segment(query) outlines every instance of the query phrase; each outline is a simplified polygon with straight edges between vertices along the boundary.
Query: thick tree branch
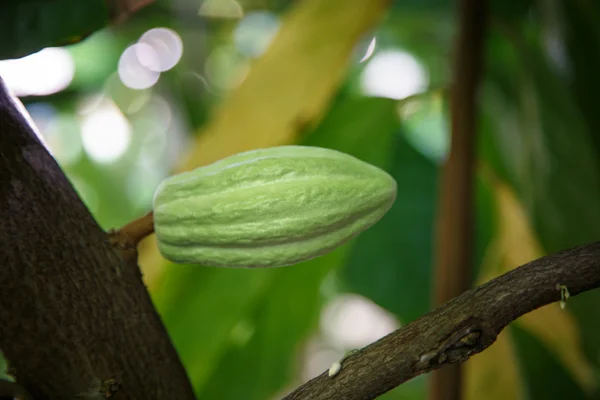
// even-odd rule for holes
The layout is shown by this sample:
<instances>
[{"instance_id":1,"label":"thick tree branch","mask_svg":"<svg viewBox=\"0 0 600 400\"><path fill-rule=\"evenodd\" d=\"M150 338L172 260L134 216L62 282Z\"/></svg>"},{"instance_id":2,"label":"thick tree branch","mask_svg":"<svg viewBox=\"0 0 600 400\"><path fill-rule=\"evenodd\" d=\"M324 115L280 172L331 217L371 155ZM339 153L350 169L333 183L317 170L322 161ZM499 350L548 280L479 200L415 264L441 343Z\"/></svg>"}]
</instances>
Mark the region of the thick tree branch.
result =
<instances>
[{"instance_id":1,"label":"thick tree branch","mask_svg":"<svg viewBox=\"0 0 600 400\"><path fill-rule=\"evenodd\" d=\"M440 305L464 292L470 287L472 280L471 270L473 249L474 190L476 133L477 117L477 90L480 80L487 12L486 0L458 0L458 34L455 47L453 75L450 104L451 114L451 142L449 158L444 166L442 175L437 240L434 305ZM459 400L461 396L461 375L460 364L434 372L431 382L430 400Z\"/></svg>"},{"instance_id":2,"label":"thick tree branch","mask_svg":"<svg viewBox=\"0 0 600 400\"><path fill-rule=\"evenodd\" d=\"M342 363L342 371L331 377L324 373L305 384L287 396L286 400L300 399L305 400L359 400L372 399L415 377L446 365L460 363L491 345L503 328L519 317L542 306L561 300L561 286L565 286L572 296L600 286L600 241L535 260L469 291L367 347L347 357Z\"/></svg>"},{"instance_id":3,"label":"thick tree branch","mask_svg":"<svg viewBox=\"0 0 600 400\"><path fill-rule=\"evenodd\" d=\"M9 362L11 375L37 400L86 399L138 400L167 399L194 400L190 383L146 290L138 267L125 264L112 248L107 234L101 230L74 190L56 162L45 149L16 107L0 79L0 288L0 348Z\"/></svg>"}]
</instances>

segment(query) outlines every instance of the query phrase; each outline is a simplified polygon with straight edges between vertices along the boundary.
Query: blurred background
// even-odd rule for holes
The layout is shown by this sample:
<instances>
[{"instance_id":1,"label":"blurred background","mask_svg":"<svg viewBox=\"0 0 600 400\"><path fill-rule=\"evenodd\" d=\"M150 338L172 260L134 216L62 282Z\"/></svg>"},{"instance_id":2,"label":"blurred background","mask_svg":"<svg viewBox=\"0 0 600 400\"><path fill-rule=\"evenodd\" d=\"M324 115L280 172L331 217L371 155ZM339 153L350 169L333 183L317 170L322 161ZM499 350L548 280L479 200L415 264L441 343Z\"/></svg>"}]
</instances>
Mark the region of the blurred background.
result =
<instances>
[{"instance_id":1,"label":"blurred background","mask_svg":"<svg viewBox=\"0 0 600 400\"><path fill-rule=\"evenodd\" d=\"M340 149L389 171L398 182L398 197L392 209L378 224L347 245L327 255L293 267L265 270L234 270L171 264L159 256L153 236L141 243L140 264L152 296L200 399L274 400L322 372L350 350L365 346L431 310L439 172L449 149L448 95L457 22L455 2L447 0L158 0L119 25L100 29L106 22L97 2L53 2L23 1L4 6L0 21L0 75L24 104L45 143L103 228L117 228L151 210L154 191L163 178L248 149L294 143ZM600 3L593 0L493 0L485 48L485 68L479 99L476 198L476 229L473 285L479 284L539 256L600 239ZM600 292L595 290L570 299L564 311L555 303L526 315L509 326L494 345L465 364L464 382L467 399L600 399ZM380 397L386 399L426 399L428 376L421 376ZM33 19L40 22L36 30L27 28Z\"/></svg>"}]
</instances>

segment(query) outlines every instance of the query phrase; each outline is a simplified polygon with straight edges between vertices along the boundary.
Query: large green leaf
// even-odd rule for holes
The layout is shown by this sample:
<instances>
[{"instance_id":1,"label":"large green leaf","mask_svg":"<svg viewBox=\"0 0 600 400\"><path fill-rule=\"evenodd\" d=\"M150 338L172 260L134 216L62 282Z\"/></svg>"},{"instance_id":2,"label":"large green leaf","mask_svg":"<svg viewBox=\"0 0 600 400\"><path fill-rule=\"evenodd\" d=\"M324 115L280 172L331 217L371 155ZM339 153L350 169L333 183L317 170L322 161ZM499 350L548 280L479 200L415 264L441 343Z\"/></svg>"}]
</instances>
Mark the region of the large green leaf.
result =
<instances>
[{"instance_id":1,"label":"large green leaf","mask_svg":"<svg viewBox=\"0 0 600 400\"><path fill-rule=\"evenodd\" d=\"M430 310L435 219L437 207L438 165L415 148L402 135L395 135L394 160L389 170L398 183L398 197L388 215L376 225L359 237L342 275L348 289L370 298L378 304L394 313L405 323L413 320ZM478 269L493 231L493 197L484 180L476 179L476 212L474 268L473 279L477 276ZM435 132L424 132L423 135L433 136Z\"/></svg>"},{"instance_id":2,"label":"large green leaf","mask_svg":"<svg viewBox=\"0 0 600 400\"><path fill-rule=\"evenodd\" d=\"M519 356L519 362L520 370L523 375L527 393L529 399L582 399L586 398L585 394L577 384L571 377L560 362L552 355L537 338L525 330L513 324L509 327L511 336L516 346Z\"/></svg>"},{"instance_id":3,"label":"large green leaf","mask_svg":"<svg viewBox=\"0 0 600 400\"><path fill-rule=\"evenodd\" d=\"M525 40L524 33L512 40L513 60L525 60L526 62L513 62L493 63L493 71L505 71L491 74L492 79L502 77L489 83L487 105L497 127L494 140L502 155L505 169L508 170L521 198L527 207L544 247L551 252L597 239L600 235L600 167L591 133L575 103L573 95L561 77L550 65L537 40ZM519 30L515 28L514 34L519 34Z\"/></svg>"},{"instance_id":4,"label":"large green leaf","mask_svg":"<svg viewBox=\"0 0 600 400\"><path fill-rule=\"evenodd\" d=\"M586 15L597 13L597 5L584 12L580 8L581 2L563 2L570 11L562 22L564 31L569 33L566 51L559 54L563 67L556 63L556 53L550 53L543 45L541 34L518 25L505 27L502 35L497 34L492 37L492 47L503 49L503 58L491 63L485 103L488 117L494 120L493 139L504 164L499 167L496 159L494 170L504 169L526 207L544 249L549 253L597 240L600 236L600 161L598 123L598 113L592 109L595 101L593 88L600 84L593 61L599 57L600 48L592 46L586 47L586 57L582 53L581 44L596 41L600 32ZM594 291L573 299L570 308L577 320L586 354L591 363L599 366L600 337L600 292ZM549 22L551 29L559 29Z\"/></svg>"},{"instance_id":5,"label":"large green leaf","mask_svg":"<svg viewBox=\"0 0 600 400\"><path fill-rule=\"evenodd\" d=\"M199 398L216 399L239 399L256 400L269 399L291 381L297 371L294 362L307 336L314 331L322 305L321 284L326 275L340 264L346 254L348 245L321 258L290 267L272 270L272 282L256 306L246 317L250 337L249 341L240 343L231 343L228 351L220 360L218 366L208 381L207 385L199 391Z\"/></svg>"},{"instance_id":6,"label":"large green leaf","mask_svg":"<svg viewBox=\"0 0 600 400\"><path fill-rule=\"evenodd\" d=\"M270 270L223 269L169 264L168 270L153 296L157 308L181 357L195 388L201 387L208 378L217 364L219 358L225 350L233 330L244 318L268 287L274 276Z\"/></svg>"},{"instance_id":7,"label":"large green leaf","mask_svg":"<svg viewBox=\"0 0 600 400\"><path fill-rule=\"evenodd\" d=\"M561 32L565 45L566 55L570 61L569 63L571 70L569 75L571 88L575 97L576 104L580 110L591 133L598 154L600 154L600 114L598 110L598 95L600 91L600 79L598 75L598 66L600 66L600 29L599 25L600 13L600 3L596 1L582 2L563 0L559 2L548 2L556 5L561 16L564 27Z\"/></svg>"},{"instance_id":8,"label":"large green leaf","mask_svg":"<svg viewBox=\"0 0 600 400\"><path fill-rule=\"evenodd\" d=\"M317 128L308 134L302 144L306 145L332 148L352 155L381 168L387 169L392 159L394 152L394 137L399 125L399 118L396 111L397 104L394 100L382 98L370 98L353 95L349 90L343 90L336 98L330 111Z\"/></svg>"},{"instance_id":9,"label":"large green leaf","mask_svg":"<svg viewBox=\"0 0 600 400\"><path fill-rule=\"evenodd\" d=\"M563 1L550 3L556 5L559 12L562 17L562 30L565 46L565 55L568 61L570 73L568 77L569 87L573 94L573 103L578 106L589 134L593 143L595 165L591 167L596 174L600 174L600 114L598 110L598 93L600 93L600 77L597 72L600 64L600 26L598 22L600 15L600 3L592 1L584 2ZM595 290L577 297L570 306L580 326L584 349L590 361L600 367L600 343L598 339L600 335L600 291ZM600 201L598 184L597 186L582 187L587 205L581 212L591 217L584 231L592 230L583 239L590 241L597 240L600 236L600 228L597 217ZM582 184L593 185L593 182L582 182ZM574 158L578 158L579 154L573 152ZM572 171L573 175L580 172ZM569 129L569 136L573 133Z\"/></svg>"},{"instance_id":10,"label":"large green leaf","mask_svg":"<svg viewBox=\"0 0 600 400\"><path fill-rule=\"evenodd\" d=\"M591 133L575 104L566 85L543 62L542 55L529 49L529 53L533 59L529 64L539 103L540 131L532 131L532 139L539 139L541 148L535 148L536 144L532 143L530 155L537 163L532 181L528 182L532 210L541 240L548 251L552 252L596 240L600 237L600 160L594 146ZM523 92L524 97L530 95ZM527 193L528 189L521 192Z\"/></svg>"},{"instance_id":11,"label":"large green leaf","mask_svg":"<svg viewBox=\"0 0 600 400\"><path fill-rule=\"evenodd\" d=\"M76 42L108 24L109 20L109 2L102 0L90 0L86 1L72 0L25 0L23 1L7 1L3 2L0 14L0 59L18 58L40 50L45 47L65 45Z\"/></svg>"},{"instance_id":12,"label":"large green leaf","mask_svg":"<svg viewBox=\"0 0 600 400\"><path fill-rule=\"evenodd\" d=\"M436 190L437 168L433 163L409 145L407 141L397 135L395 139L395 155L394 162L389 169L398 184L398 194L396 202L386 216L375 226L360 236L347 264L341 274L343 281L349 290L365 296L399 316L402 322L407 322L427 312L429 308L433 246L433 233L436 202Z\"/></svg>"}]
</instances>

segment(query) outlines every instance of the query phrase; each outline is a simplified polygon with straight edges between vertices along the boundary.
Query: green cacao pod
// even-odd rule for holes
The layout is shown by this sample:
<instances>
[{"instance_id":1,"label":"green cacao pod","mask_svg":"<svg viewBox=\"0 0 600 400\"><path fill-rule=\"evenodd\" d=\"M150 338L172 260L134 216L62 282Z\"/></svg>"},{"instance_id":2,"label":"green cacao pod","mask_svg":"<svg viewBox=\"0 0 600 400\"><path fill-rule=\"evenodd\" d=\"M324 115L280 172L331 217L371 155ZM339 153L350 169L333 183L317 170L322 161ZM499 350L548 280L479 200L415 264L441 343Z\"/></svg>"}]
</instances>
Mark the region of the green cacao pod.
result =
<instances>
[{"instance_id":1,"label":"green cacao pod","mask_svg":"<svg viewBox=\"0 0 600 400\"><path fill-rule=\"evenodd\" d=\"M389 209L395 200L397 187L395 180L384 171L347 154L324 148L301 146L281 146L239 153L204 167L169 177L160 184L154 196L154 225L159 249L164 257L174 262L226 267L273 267L290 265L322 255L343 244L375 224Z\"/></svg>"}]
</instances>

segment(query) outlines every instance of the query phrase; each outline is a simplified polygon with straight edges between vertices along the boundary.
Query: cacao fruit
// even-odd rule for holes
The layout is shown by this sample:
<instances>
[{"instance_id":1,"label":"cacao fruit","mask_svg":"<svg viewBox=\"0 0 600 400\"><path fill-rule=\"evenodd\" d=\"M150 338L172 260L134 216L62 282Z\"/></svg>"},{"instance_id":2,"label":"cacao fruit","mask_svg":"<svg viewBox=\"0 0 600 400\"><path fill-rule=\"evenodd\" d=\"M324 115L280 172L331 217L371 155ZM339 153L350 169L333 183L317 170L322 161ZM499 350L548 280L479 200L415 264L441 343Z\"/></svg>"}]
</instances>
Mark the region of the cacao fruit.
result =
<instances>
[{"instance_id":1,"label":"cacao fruit","mask_svg":"<svg viewBox=\"0 0 600 400\"><path fill-rule=\"evenodd\" d=\"M347 154L325 148L302 146L282 146L239 153L206 166L166 178L158 187L153 200L154 224L159 250L165 258L178 263L189 263L225 267L273 267L290 265L320 256L347 242L379 221L392 205L396 197L397 184L393 178L384 171Z\"/></svg>"}]
</instances>

